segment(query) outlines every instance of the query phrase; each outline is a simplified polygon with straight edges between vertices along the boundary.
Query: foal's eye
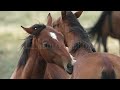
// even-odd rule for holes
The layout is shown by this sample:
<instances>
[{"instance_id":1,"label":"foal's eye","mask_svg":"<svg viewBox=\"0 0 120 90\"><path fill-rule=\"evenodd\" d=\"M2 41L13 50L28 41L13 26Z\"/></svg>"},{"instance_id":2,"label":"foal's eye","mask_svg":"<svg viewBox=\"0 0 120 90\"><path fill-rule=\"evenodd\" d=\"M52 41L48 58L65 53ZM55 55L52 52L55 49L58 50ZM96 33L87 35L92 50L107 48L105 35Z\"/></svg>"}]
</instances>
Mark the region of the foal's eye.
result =
<instances>
[{"instance_id":1,"label":"foal's eye","mask_svg":"<svg viewBox=\"0 0 120 90\"><path fill-rule=\"evenodd\" d=\"M53 46L49 44L50 43L44 42L43 45L44 48L51 48Z\"/></svg>"},{"instance_id":2,"label":"foal's eye","mask_svg":"<svg viewBox=\"0 0 120 90\"><path fill-rule=\"evenodd\" d=\"M53 25L53 28L57 27L55 26L57 25Z\"/></svg>"},{"instance_id":3,"label":"foal's eye","mask_svg":"<svg viewBox=\"0 0 120 90\"><path fill-rule=\"evenodd\" d=\"M59 24L54 24L53 27L54 29L56 26L59 27Z\"/></svg>"}]
</instances>

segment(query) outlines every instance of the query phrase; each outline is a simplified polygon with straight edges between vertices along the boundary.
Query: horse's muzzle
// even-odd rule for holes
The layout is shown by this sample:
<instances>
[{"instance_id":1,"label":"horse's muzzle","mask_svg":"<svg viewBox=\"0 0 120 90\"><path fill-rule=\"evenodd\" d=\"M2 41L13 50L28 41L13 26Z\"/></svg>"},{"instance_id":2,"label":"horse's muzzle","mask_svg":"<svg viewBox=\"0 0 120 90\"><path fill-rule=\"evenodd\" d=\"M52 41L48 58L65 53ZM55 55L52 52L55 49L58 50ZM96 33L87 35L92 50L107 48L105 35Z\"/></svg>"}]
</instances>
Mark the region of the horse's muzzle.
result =
<instances>
[{"instance_id":1,"label":"horse's muzzle","mask_svg":"<svg viewBox=\"0 0 120 90\"><path fill-rule=\"evenodd\" d=\"M67 71L66 69L67 73L72 74L73 70L73 65L69 63L67 65Z\"/></svg>"}]
</instances>

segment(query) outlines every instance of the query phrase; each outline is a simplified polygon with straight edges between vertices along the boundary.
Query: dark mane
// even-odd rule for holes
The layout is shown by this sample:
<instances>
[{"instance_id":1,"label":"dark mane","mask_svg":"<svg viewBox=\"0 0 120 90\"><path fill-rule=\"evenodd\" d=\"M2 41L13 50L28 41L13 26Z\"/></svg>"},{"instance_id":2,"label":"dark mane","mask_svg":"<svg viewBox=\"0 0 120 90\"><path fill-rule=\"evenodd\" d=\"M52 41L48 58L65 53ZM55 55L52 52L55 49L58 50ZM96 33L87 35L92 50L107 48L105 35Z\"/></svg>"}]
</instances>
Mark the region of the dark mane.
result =
<instances>
[{"instance_id":1,"label":"dark mane","mask_svg":"<svg viewBox=\"0 0 120 90\"><path fill-rule=\"evenodd\" d=\"M82 47L88 50L89 51L95 52L97 51L93 48L91 48L91 46L87 43L83 41L80 41L78 42L71 48L70 53L74 53L79 49Z\"/></svg>"},{"instance_id":2,"label":"dark mane","mask_svg":"<svg viewBox=\"0 0 120 90\"><path fill-rule=\"evenodd\" d=\"M95 48L94 50L92 43L90 42L88 34L84 29L78 20L72 12L68 11L67 14L67 19L69 22L68 21L70 28L70 32L73 32L78 34L80 38L80 41L74 45L70 51L72 52L76 52L80 47L83 47L87 49L88 50L93 50L91 51L95 52Z\"/></svg>"},{"instance_id":3,"label":"dark mane","mask_svg":"<svg viewBox=\"0 0 120 90\"><path fill-rule=\"evenodd\" d=\"M45 28L47 27L43 24L36 24L32 26L34 29L35 26L39 27L39 29L35 31L30 35L26 38L22 45L22 50L23 48L22 54L18 63L18 68L22 66L26 66L25 65L27 61L29 56L30 50L32 46L33 35L37 36L38 35L39 35L41 31Z\"/></svg>"}]
</instances>

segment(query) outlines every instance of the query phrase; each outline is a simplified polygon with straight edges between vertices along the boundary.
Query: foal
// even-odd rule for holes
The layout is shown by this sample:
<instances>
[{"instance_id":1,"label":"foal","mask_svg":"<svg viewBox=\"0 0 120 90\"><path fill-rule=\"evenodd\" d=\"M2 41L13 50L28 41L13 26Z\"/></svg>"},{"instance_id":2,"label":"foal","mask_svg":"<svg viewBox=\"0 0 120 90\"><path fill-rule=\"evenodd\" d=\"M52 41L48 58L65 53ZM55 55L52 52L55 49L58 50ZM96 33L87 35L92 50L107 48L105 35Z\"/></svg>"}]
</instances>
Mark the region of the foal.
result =
<instances>
[{"instance_id":1,"label":"foal","mask_svg":"<svg viewBox=\"0 0 120 90\"><path fill-rule=\"evenodd\" d=\"M103 53L97 53L94 48L91 42L90 41L87 33L83 28L77 19L82 13L82 11L77 12L74 14L70 11L62 11L61 13L61 17L59 18L54 22L53 23L53 27L63 34L64 36L66 46L68 46L69 50L70 53L75 57L76 61L76 64L75 62L73 72L72 76L72 79L111 79L120 78L120 57L111 54Z\"/></svg>"},{"instance_id":2,"label":"foal","mask_svg":"<svg viewBox=\"0 0 120 90\"><path fill-rule=\"evenodd\" d=\"M68 72L68 73L72 73L72 60L69 53L68 53L64 44L64 40L62 34L53 29L52 27L40 24L36 24L28 28L21 26L26 32L30 34L26 39L22 46L23 46L23 52L18 63L17 67L11 77L11 79L43 79L46 71L47 63L51 63L51 67L48 68L52 68L52 64L54 64L53 69L54 67L58 67L61 68L56 70L64 72L62 71L64 70ZM62 78L67 78L66 76ZM58 77L59 79L59 76L55 76ZM50 72L49 70L48 72Z\"/></svg>"},{"instance_id":3,"label":"foal","mask_svg":"<svg viewBox=\"0 0 120 90\"><path fill-rule=\"evenodd\" d=\"M48 63L46 69L44 77L44 79L68 79L72 76L66 72L61 68L57 65L50 63ZM49 12L47 19L48 20L47 23L48 26L52 26L52 18ZM74 65L74 61L72 57L73 62L72 62ZM71 55L70 54L70 56L71 56Z\"/></svg>"}]
</instances>

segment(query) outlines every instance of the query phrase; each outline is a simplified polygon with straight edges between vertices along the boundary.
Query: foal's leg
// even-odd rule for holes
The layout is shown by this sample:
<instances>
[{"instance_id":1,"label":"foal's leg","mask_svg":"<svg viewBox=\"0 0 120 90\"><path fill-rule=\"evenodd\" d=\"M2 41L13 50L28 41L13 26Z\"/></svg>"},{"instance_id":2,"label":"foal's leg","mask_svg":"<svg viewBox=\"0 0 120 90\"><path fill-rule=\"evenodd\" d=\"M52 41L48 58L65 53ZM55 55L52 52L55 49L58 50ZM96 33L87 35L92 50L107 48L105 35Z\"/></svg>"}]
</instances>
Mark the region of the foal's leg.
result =
<instances>
[{"instance_id":1,"label":"foal's leg","mask_svg":"<svg viewBox=\"0 0 120 90\"><path fill-rule=\"evenodd\" d=\"M104 36L103 35L102 42L104 48L104 52L108 52L107 45L107 36L108 35Z\"/></svg>"}]
</instances>

